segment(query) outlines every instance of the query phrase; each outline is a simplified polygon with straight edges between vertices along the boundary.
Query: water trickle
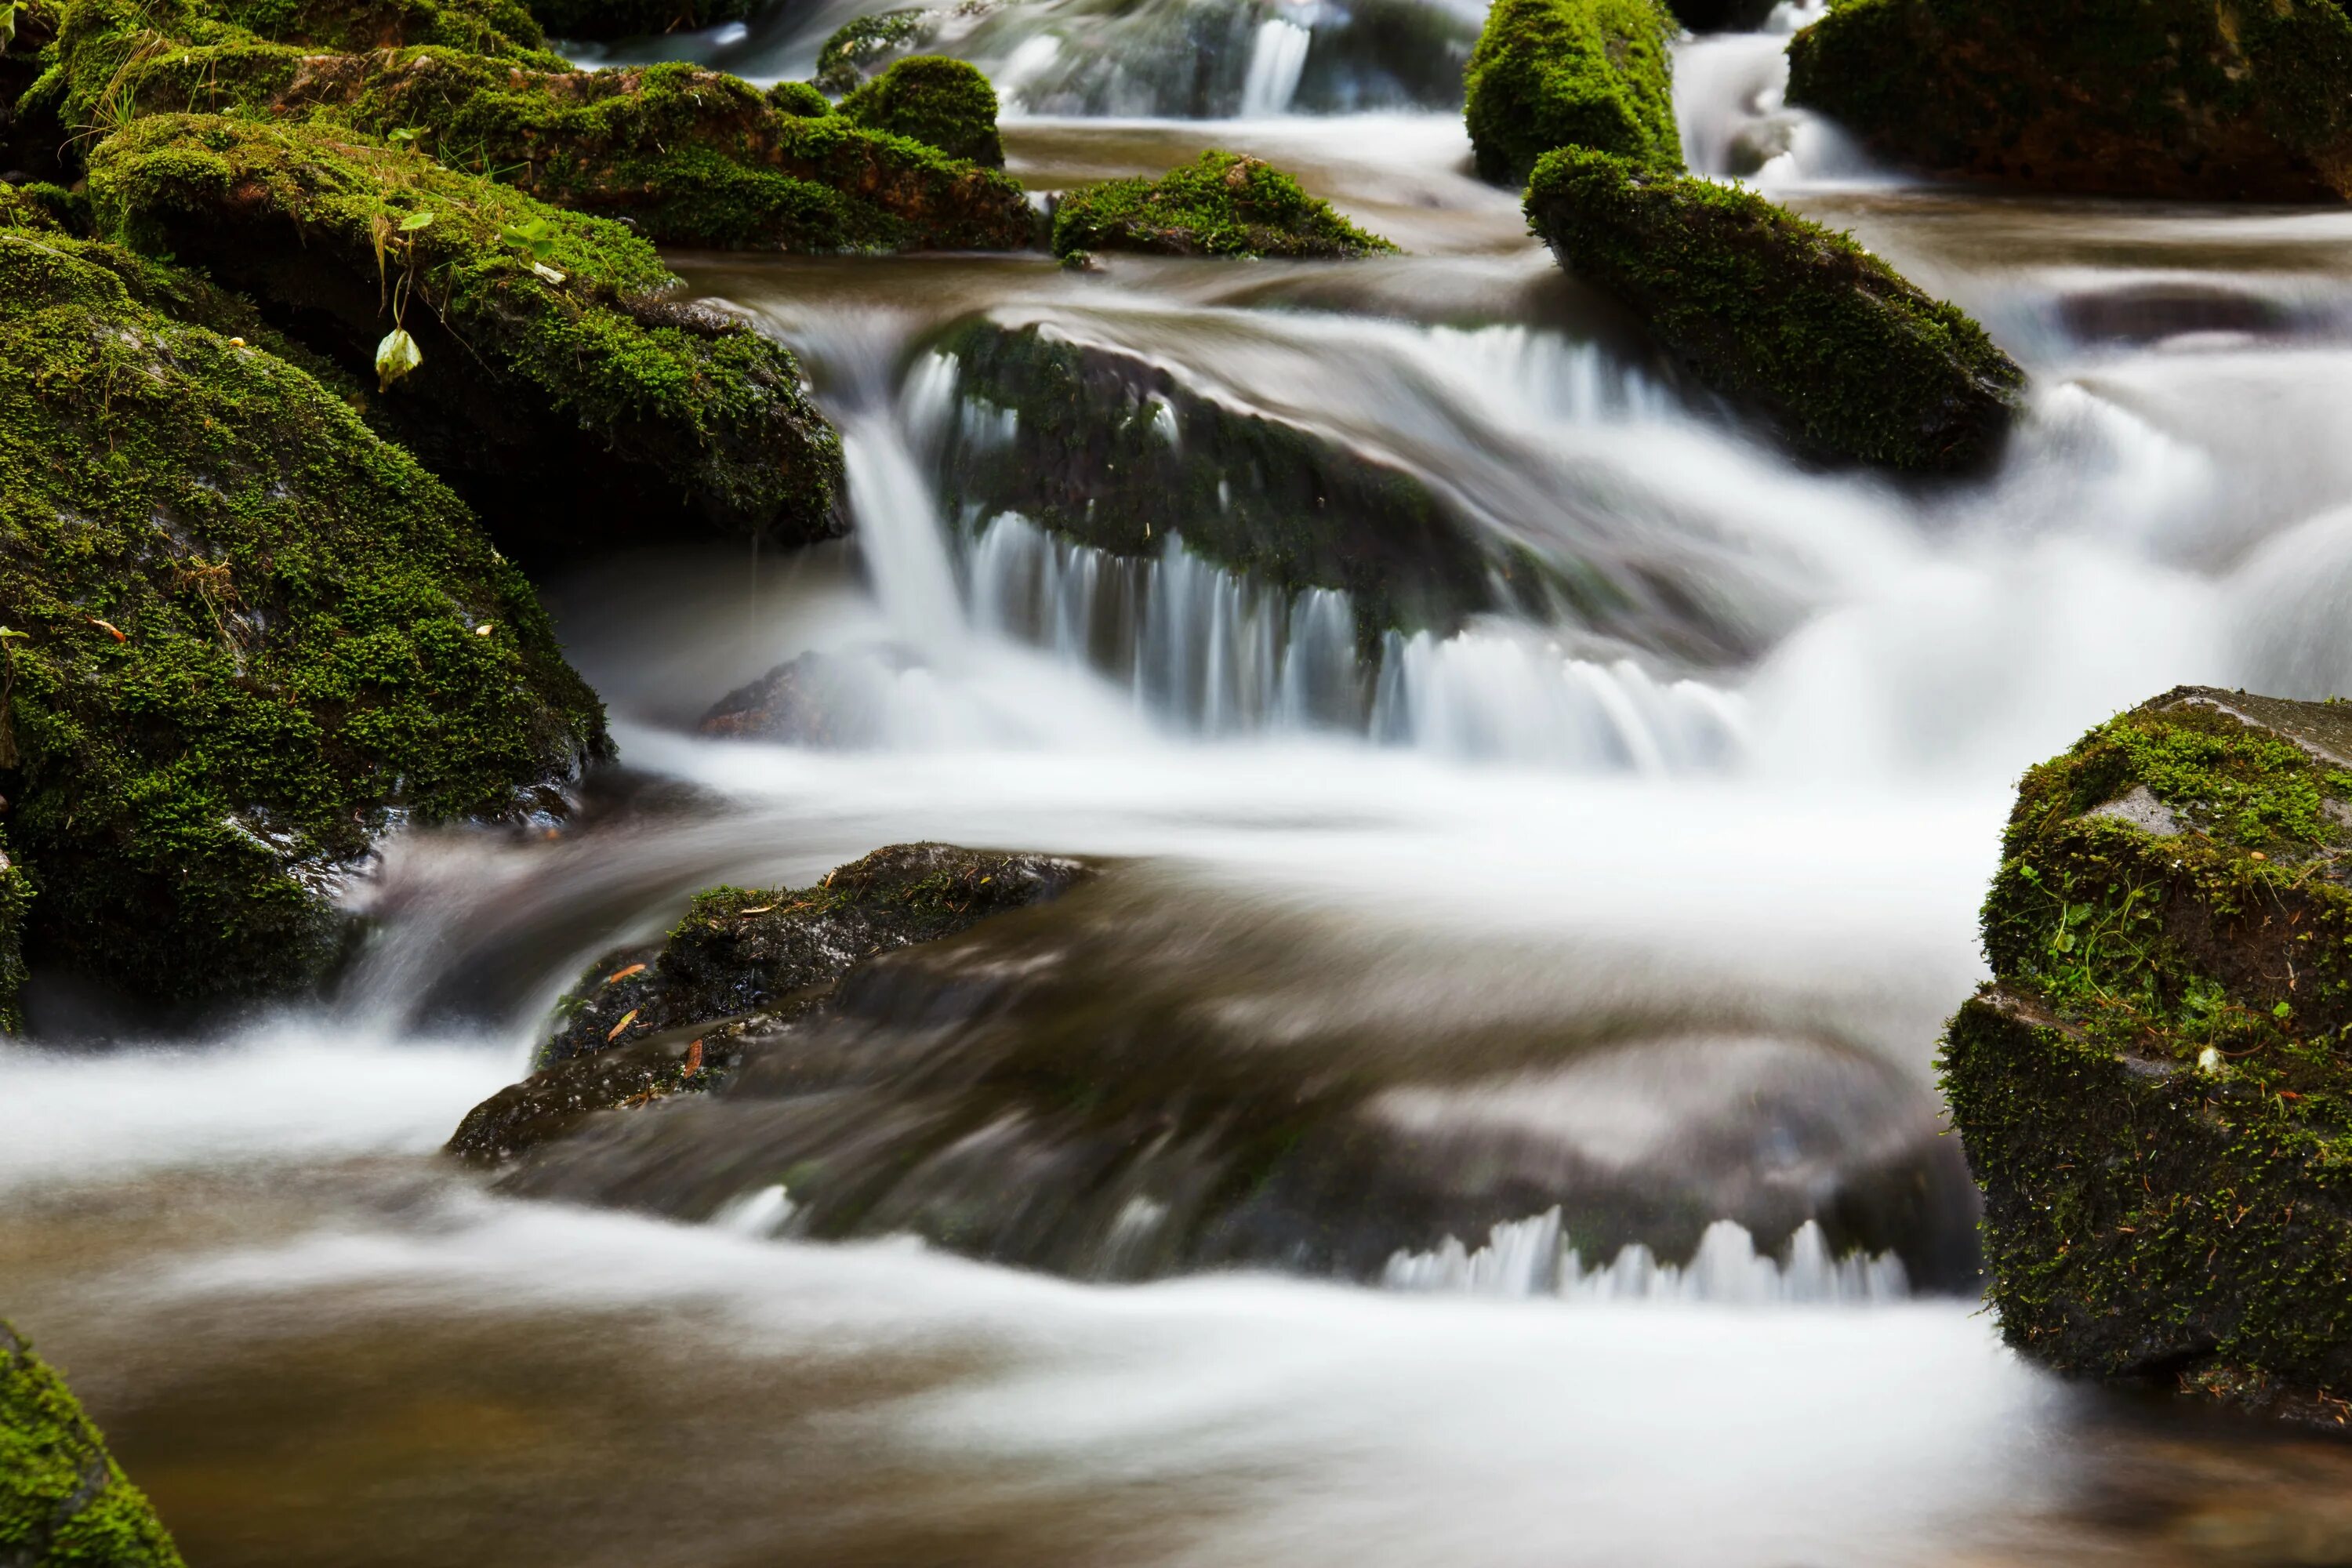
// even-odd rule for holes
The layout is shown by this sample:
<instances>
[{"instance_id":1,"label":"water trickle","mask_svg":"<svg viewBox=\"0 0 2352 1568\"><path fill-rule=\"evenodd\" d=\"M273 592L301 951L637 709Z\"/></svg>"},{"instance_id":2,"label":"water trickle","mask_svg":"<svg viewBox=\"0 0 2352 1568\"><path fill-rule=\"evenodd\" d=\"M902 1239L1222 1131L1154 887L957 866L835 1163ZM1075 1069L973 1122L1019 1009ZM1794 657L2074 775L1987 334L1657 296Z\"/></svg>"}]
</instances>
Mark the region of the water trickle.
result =
<instances>
[{"instance_id":1,"label":"water trickle","mask_svg":"<svg viewBox=\"0 0 2352 1568\"><path fill-rule=\"evenodd\" d=\"M1278 16L1260 23L1255 34L1247 73L1243 86L1239 109L1242 118L1260 118L1286 112L1290 108L1307 62L1313 36L1307 27Z\"/></svg>"},{"instance_id":2,"label":"water trickle","mask_svg":"<svg viewBox=\"0 0 2352 1568\"><path fill-rule=\"evenodd\" d=\"M1388 1263L1382 1280L1389 1289L1517 1298L1553 1297L1578 1303L1644 1301L1743 1305L1865 1305L1902 1300L1910 1293L1901 1259L1889 1255L1832 1257L1821 1226L1808 1220L1792 1234L1783 1259L1758 1253L1751 1234L1733 1221L1717 1221L1705 1231L1696 1254L1685 1264L1662 1263L1641 1244L1623 1247L1609 1263L1587 1268L1564 1229L1558 1207L1538 1215L1494 1226L1485 1245L1470 1249L1452 1236L1431 1252L1399 1251Z\"/></svg>"}]
</instances>

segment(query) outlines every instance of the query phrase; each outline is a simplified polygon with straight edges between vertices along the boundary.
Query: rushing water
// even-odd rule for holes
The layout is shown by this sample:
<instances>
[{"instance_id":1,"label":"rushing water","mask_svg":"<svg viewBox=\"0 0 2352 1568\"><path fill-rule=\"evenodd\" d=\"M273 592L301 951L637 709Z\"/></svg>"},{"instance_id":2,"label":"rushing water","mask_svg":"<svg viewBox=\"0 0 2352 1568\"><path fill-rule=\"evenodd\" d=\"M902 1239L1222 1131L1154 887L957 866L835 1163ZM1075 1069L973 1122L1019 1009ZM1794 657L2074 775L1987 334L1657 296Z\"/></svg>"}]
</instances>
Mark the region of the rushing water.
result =
<instances>
[{"instance_id":1,"label":"rushing water","mask_svg":"<svg viewBox=\"0 0 2352 1568\"><path fill-rule=\"evenodd\" d=\"M1272 155L1411 254L1339 268L1118 259L1086 276L1033 258L679 261L800 349L845 438L857 542L785 557L704 549L592 565L547 589L576 661L610 701L625 760L559 834L411 834L363 892L378 931L337 1005L176 1047L19 1047L0 1054L0 1305L66 1365L199 1563L2242 1563L2352 1562L2352 1461L2342 1449L2060 1385L2009 1355L1972 1298L1971 1196L1931 1088L1937 1024L1979 977L1973 917L2015 773L2112 710L2184 680L2315 696L2352 688L2352 216L1990 199L1894 181L1779 99L1776 30L1684 47L1683 137L1700 168L1759 180L1970 308L2033 373L2032 408L1997 475L1937 488L1806 471L1674 376L1524 236L1512 196L1469 179L1460 124L1398 60L1443 68L1475 16L1303 5L1057 5L968 18L970 49L1034 116L1007 127L1014 171L1038 189L1165 166L1214 143ZM1318 1212L1385 1223L1400 1194L1554 1192L1319 1272L1177 1270L1160 1237L1200 1163L1167 1149L1075 1202L1068 1146L1018 1121L917 1160L888 1081L785 1135L905 1173L856 1241L815 1244L793 1193L623 1142L563 1181L691 1221L493 1193L433 1154L468 1107L519 1074L543 1009L589 955L661 929L697 886L786 881L914 837L1123 858L1100 896L1029 931L1039 958L985 1017L958 1014L959 976L1020 963L982 941L897 972L940 1060L977 1060L1061 1029L1099 1074L1216 1091L1235 1112L1329 1102L1344 1160ZM1111 558L1013 516L944 516L940 465L1004 432L938 338L976 312L1146 359L1184 388L1414 476L1481 540L1576 565L1610 592L1364 645L1344 595L1280 595L1163 539L1154 557ZM692 732L711 700L782 659L816 653L845 720L830 746L715 742ZM676 47L771 74L801 71L843 10L812 7ZM947 1205L1003 1217L1009 1268L912 1240ZM1213 34L1192 99L1177 103L1154 41ZM908 1047L905 1007L850 1017L845 1049ZM43 996L57 1038L96 1028L89 998ZM1576 1201L1599 1191L1630 1237L1594 1241ZM1076 112L1250 113L1242 123L1068 118Z\"/></svg>"}]
</instances>

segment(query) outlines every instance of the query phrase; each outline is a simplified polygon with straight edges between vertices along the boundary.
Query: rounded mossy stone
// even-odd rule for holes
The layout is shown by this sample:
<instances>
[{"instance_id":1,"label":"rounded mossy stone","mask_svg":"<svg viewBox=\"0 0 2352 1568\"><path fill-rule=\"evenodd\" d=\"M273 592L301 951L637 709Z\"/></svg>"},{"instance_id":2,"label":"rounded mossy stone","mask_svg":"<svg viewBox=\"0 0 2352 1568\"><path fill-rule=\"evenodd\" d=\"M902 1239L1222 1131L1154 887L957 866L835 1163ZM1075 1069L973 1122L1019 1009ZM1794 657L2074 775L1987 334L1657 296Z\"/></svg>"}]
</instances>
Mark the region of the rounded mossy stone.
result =
<instances>
[{"instance_id":1,"label":"rounded mossy stone","mask_svg":"<svg viewBox=\"0 0 2352 1568\"><path fill-rule=\"evenodd\" d=\"M877 62L928 41L937 32L937 13L925 8L901 8L856 16L828 37L818 54L813 83L822 90L837 95L850 94L866 79Z\"/></svg>"},{"instance_id":2,"label":"rounded mossy stone","mask_svg":"<svg viewBox=\"0 0 2352 1568\"><path fill-rule=\"evenodd\" d=\"M351 926L332 900L340 879L396 816L427 821L511 815L607 749L600 704L565 664L528 583L491 547L457 497L309 374L267 352L136 300L110 247L0 229L0 789L9 797L8 839L38 891L26 927L34 963L100 976L126 994L184 1011L298 991L320 980L341 956Z\"/></svg>"},{"instance_id":3,"label":"rounded mossy stone","mask_svg":"<svg viewBox=\"0 0 2352 1568\"><path fill-rule=\"evenodd\" d=\"M1788 101L1830 115L1877 153L1932 172L2054 191L2187 199L2288 202L2339 201L2352 195L2352 21L2336 0L2271 0L2251 6L2222 0L2139 0L2136 4L2068 7L2029 0L1842 0L1790 42Z\"/></svg>"},{"instance_id":4,"label":"rounded mossy stone","mask_svg":"<svg viewBox=\"0 0 2352 1568\"><path fill-rule=\"evenodd\" d=\"M757 8L752 0L530 0L530 9L551 36L565 39L598 42L707 28L751 16Z\"/></svg>"},{"instance_id":5,"label":"rounded mossy stone","mask_svg":"<svg viewBox=\"0 0 2352 1568\"><path fill-rule=\"evenodd\" d=\"M8 1323L0 1321L0 1561L39 1568L184 1568L181 1554L145 1496L130 1482L107 1449L102 1437L61 1378Z\"/></svg>"},{"instance_id":6,"label":"rounded mossy stone","mask_svg":"<svg viewBox=\"0 0 2352 1568\"><path fill-rule=\"evenodd\" d=\"M795 118L821 118L834 112L834 107L824 94L809 81L780 80L770 86L764 96L769 105L779 112Z\"/></svg>"},{"instance_id":7,"label":"rounded mossy stone","mask_svg":"<svg viewBox=\"0 0 2352 1568\"><path fill-rule=\"evenodd\" d=\"M885 73L854 90L838 107L838 113L854 122L936 147L951 156L992 168L1002 168L1005 158L997 126L998 100L985 75L966 62L940 56L917 56L897 61Z\"/></svg>"},{"instance_id":8,"label":"rounded mossy stone","mask_svg":"<svg viewBox=\"0 0 2352 1568\"><path fill-rule=\"evenodd\" d=\"M1069 192L1056 207L1051 245L1057 257L1082 251L1139 251L1163 255L1337 259L1395 253L1396 246L1351 224L1325 202L1307 194L1295 178L1257 158L1212 149L1155 181L1138 177L1111 181Z\"/></svg>"},{"instance_id":9,"label":"rounded mossy stone","mask_svg":"<svg viewBox=\"0 0 2352 1568\"><path fill-rule=\"evenodd\" d=\"M1539 156L1559 147L1582 147L1679 171L1683 159L1671 100L1672 42L1678 29L1657 0L1496 0L1466 66L1465 121L1480 175L1513 184L1524 180Z\"/></svg>"},{"instance_id":10,"label":"rounded mossy stone","mask_svg":"<svg viewBox=\"0 0 2352 1568\"><path fill-rule=\"evenodd\" d=\"M1849 237L1804 220L1742 188L1666 174L1626 159L1580 149L1560 149L1539 159L1525 197L1528 218L1568 271L1630 308L1674 360L1712 389L1767 416L1809 458L1925 473L1980 469L1995 458L2015 415L2023 374L1964 311L1927 296Z\"/></svg>"},{"instance_id":11,"label":"rounded mossy stone","mask_svg":"<svg viewBox=\"0 0 2352 1568\"><path fill-rule=\"evenodd\" d=\"M513 189L321 123L274 124L221 117L155 114L134 121L93 152L89 186L103 228L141 248L173 253L251 294L310 344L360 374L369 371L378 340L395 324L385 308L386 273L411 280L406 325L423 349L425 364L371 402L371 415L537 554L572 542L658 536L684 515L719 529L809 540L838 533L839 439L809 401L792 354L735 318L667 301L674 282L654 247L618 224L558 210Z\"/></svg>"}]
</instances>

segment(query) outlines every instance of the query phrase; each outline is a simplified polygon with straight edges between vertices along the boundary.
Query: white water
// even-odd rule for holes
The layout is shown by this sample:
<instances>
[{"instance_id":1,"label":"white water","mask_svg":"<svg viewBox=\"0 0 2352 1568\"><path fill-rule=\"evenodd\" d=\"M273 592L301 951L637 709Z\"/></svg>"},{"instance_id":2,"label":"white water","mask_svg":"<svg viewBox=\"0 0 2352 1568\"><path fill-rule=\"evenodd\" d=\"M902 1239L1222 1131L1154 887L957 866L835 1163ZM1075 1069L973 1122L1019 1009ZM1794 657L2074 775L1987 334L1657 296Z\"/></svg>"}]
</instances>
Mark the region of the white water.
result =
<instances>
[{"instance_id":1,"label":"white water","mask_svg":"<svg viewBox=\"0 0 2352 1568\"><path fill-rule=\"evenodd\" d=\"M1622 1248L1611 1261L1587 1268L1554 1208L1538 1216L1495 1225L1486 1242L1473 1250L1451 1236L1433 1252L1398 1251L1388 1263L1382 1281L1391 1289L1513 1298L1555 1297L1574 1303L1647 1301L1732 1305L1872 1304L1901 1300L1909 1292L1901 1261L1890 1256L1832 1258L1820 1226L1810 1220L1794 1233L1782 1258L1759 1254L1747 1229L1722 1220L1707 1228L1688 1264L1662 1263L1640 1243Z\"/></svg>"}]
</instances>

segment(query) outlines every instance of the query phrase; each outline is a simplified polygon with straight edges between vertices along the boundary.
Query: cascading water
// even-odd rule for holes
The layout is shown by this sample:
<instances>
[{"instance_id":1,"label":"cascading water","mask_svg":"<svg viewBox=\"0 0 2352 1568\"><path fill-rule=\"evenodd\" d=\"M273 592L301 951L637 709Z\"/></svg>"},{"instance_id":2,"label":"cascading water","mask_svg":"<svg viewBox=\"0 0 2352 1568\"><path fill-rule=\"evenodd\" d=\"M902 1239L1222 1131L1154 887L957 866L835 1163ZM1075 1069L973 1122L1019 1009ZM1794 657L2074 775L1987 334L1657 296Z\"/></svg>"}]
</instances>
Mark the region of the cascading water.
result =
<instances>
[{"instance_id":1,"label":"cascading water","mask_svg":"<svg viewBox=\"0 0 2352 1568\"><path fill-rule=\"evenodd\" d=\"M2352 686L2352 444L2342 440L2347 218L1990 202L1873 174L1778 96L1785 30L1685 43L1677 109L1693 161L1846 226L1986 322L2032 370L2032 406L1997 474L1925 490L1804 469L1654 360L1526 238L1514 195L1472 181L1454 114L1331 112L1444 100L1477 17L1443 6L1058 3L967 14L952 41L1031 111L1252 115L1216 125L1010 119L1011 163L1037 188L1170 166L1214 143L1272 156L1412 254L1344 268L1115 259L1101 276L1006 258L679 258L680 268L795 344L845 438L855 542L796 555L656 552L547 585L573 659L609 701L625 762L556 834L407 833L362 891L379 922L342 997L165 1050L0 1047L0 1306L64 1363L196 1562L633 1565L658 1562L1897 1564L2328 1562L2352 1471L2334 1450L2235 1439L2073 1394L2025 1367L1973 1312L1973 1190L1941 1123L1929 1066L1940 1021L1979 976L1975 917L2015 774L2115 709L2189 679L2318 697ZM1102 881L1031 920L877 965L824 1036L830 1076L614 1122L530 1173L560 1204L495 1191L431 1155L468 1107L520 1074L556 994L612 943L659 936L698 887L803 885L880 844L924 837L1100 858ZM948 506L964 456L1018 449L1022 415L981 395L942 337L978 318L1124 357L1154 440L1208 408L1414 485L1502 584L1438 625L1377 623L1362 593L1219 562L1206 510L1135 546L1084 542L1041 511ZM800 658L856 722L830 744L709 740L696 722L724 692ZM840 7L788 8L664 49L803 75Z\"/></svg>"}]
</instances>

